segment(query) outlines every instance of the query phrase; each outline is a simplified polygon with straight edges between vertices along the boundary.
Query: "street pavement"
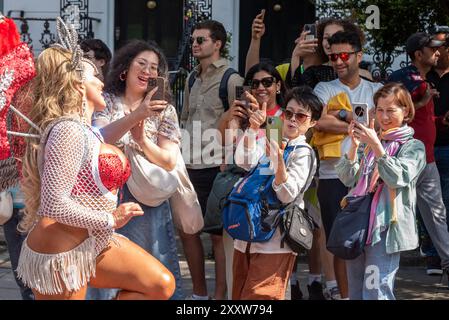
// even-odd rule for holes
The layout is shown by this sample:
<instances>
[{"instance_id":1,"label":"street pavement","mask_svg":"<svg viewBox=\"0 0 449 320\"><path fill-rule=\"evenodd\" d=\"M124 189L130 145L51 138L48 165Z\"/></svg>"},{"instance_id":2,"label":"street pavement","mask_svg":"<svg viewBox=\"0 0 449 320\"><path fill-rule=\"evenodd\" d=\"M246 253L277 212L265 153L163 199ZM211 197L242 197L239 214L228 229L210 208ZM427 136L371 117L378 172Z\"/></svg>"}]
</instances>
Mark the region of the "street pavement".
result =
<instances>
[{"instance_id":1,"label":"street pavement","mask_svg":"<svg viewBox=\"0 0 449 320\"><path fill-rule=\"evenodd\" d=\"M403 254L401 258L401 266L396 278L396 282L395 295L398 300L449 300L449 291L447 288L447 279L445 285L440 284L441 276L428 276L425 271L425 267L423 263L423 259L419 257L417 251L411 251ZM21 299L19 291L14 279L5 245L0 243L0 300L16 300ZM192 295L192 287L190 273L181 248L179 254L183 285L183 290L186 296ZM298 267L298 274L300 278L301 289L307 300L307 281L308 267L305 261L305 257L300 257L300 261ZM206 277L209 295L213 294L214 290L214 260L207 256L206 261ZM202 235L206 255L210 255L210 241L208 235ZM288 289L286 299L290 299L290 293ZM181 247L180 243L178 238L179 249Z\"/></svg>"}]
</instances>

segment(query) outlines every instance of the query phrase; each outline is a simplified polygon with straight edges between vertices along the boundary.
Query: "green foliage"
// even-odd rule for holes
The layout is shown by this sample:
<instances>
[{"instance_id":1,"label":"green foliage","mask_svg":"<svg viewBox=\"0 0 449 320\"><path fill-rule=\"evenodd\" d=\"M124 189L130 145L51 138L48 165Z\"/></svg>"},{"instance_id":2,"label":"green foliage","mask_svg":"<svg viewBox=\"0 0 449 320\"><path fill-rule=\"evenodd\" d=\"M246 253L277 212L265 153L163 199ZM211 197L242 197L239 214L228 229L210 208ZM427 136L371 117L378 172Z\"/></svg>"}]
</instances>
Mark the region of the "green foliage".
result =
<instances>
[{"instance_id":1,"label":"green foliage","mask_svg":"<svg viewBox=\"0 0 449 320\"><path fill-rule=\"evenodd\" d=\"M403 52L403 48L408 37L415 32L424 31L428 31L429 27L436 25L449 25L449 0L337 0L335 1L320 1L317 5L317 11L323 13L321 16L332 16L340 18L348 17L359 24L364 30L370 43L369 53L379 52L395 56ZM380 13L380 29L367 30L366 26L366 21L370 14L365 13L366 8L371 5L378 6Z\"/></svg>"},{"instance_id":2,"label":"green foliage","mask_svg":"<svg viewBox=\"0 0 449 320\"><path fill-rule=\"evenodd\" d=\"M234 57L230 55L230 49L232 41L232 34L231 32L227 32L227 37L225 46L224 51L223 57L229 60L229 61L233 61L234 59Z\"/></svg>"}]
</instances>

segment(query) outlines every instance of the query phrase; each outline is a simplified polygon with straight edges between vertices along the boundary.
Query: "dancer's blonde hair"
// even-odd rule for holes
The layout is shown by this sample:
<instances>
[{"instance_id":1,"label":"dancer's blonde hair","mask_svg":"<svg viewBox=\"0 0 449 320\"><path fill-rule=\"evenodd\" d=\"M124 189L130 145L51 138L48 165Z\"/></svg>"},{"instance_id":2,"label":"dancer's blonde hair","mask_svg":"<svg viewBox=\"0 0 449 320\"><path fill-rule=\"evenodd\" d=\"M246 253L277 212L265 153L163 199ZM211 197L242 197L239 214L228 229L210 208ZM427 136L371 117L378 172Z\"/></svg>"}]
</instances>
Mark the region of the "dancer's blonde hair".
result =
<instances>
[{"instance_id":1,"label":"dancer's blonde hair","mask_svg":"<svg viewBox=\"0 0 449 320\"><path fill-rule=\"evenodd\" d=\"M34 101L28 117L44 132L49 123L63 116L76 115L81 113L83 98L78 88L82 84L80 72L71 68L72 54L61 48L52 47L43 51L38 58L36 66L37 75L33 81ZM40 203L41 184L37 161L37 153L40 143L37 139L29 138L27 144L25 155L23 161L22 175L23 174L22 188L25 198L25 205L24 216L17 229L22 232L28 232L34 224L36 220L36 213L39 207ZM30 133L39 134L36 129L31 128Z\"/></svg>"}]
</instances>

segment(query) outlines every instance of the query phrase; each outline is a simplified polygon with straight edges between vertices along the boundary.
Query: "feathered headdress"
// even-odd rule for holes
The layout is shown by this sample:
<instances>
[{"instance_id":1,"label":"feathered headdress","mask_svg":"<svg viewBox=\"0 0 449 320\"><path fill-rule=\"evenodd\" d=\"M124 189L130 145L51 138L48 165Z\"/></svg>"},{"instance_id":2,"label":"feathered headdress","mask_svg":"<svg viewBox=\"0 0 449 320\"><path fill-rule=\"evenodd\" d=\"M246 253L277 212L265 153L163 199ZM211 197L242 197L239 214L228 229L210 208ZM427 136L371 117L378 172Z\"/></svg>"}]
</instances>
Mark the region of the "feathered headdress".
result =
<instances>
[{"instance_id":1,"label":"feathered headdress","mask_svg":"<svg viewBox=\"0 0 449 320\"><path fill-rule=\"evenodd\" d=\"M16 26L12 19L2 16L0 18L0 192L13 185L17 184L19 175L16 166L16 160L14 156L11 152L10 143L7 134L7 119L11 106L11 101L16 92L25 84L35 76L35 69L33 56L29 48L25 43L21 43L19 34Z\"/></svg>"}]
</instances>

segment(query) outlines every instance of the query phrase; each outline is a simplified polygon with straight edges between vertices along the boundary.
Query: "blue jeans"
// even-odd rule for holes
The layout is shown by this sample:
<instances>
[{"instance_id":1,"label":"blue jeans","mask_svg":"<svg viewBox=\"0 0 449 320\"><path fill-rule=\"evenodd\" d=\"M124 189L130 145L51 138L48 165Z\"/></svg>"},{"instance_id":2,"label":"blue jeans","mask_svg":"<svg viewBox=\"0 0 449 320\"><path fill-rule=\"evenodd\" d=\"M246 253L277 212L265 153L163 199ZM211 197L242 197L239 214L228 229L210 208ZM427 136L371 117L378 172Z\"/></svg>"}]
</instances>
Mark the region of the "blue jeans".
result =
<instances>
[{"instance_id":1,"label":"blue jeans","mask_svg":"<svg viewBox=\"0 0 449 320\"><path fill-rule=\"evenodd\" d=\"M443 202L446 208L446 213L449 209L449 146L435 146L435 160L440 176L442 194ZM446 220L449 230L449 219Z\"/></svg>"},{"instance_id":2,"label":"blue jeans","mask_svg":"<svg viewBox=\"0 0 449 320\"><path fill-rule=\"evenodd\" d=\"M176 288L175 292L171 298L173 300L180 300L185 298L182 292L181 275L174 229L170 206L168 200L157 207L150 207L140 203L144 212L144 216L133 217L124 227L117 230L118 233L123 235L143 248L157 259L169 270L173 273L176 283ZM98 289L89 287L87 293L86 299L91 300L107 300L115 297L117 293L117 289ZM126 185L121 191L120 202L138 202L131 194Z\"/></svg>"},{"instance_id":3,"label":"blue jeans","mask_svg":"<svg viewBox=\"0 0 449 320\"><path fill-rule=\"evenodd\" d=\"M19 209L14 209L13 214L10 220L3 225L5 238L7 244L7 248L10 256L10 260L15 280L20 290L21 295L23 300L34 300L34 295L31 289L25 286L22 281L17 278L17 274L16 270L18 265L18 262L23 241L24 241L27 235L18 233L17 226L21 218L21 214L19 214Z\"/></svg>"},{"instance_id":4,"label":"blue jeans","mask_svg":"<svg viewBox=\"0 0 449 320\"><path fill-rule=\"evenodd\" d=\"M350 300L396 300L393 292L394 286L395 276L399 268L400 253L386 254L386 232L381 233L381 241L373 246L366 246L363 253L354 260L346 260L346 266L349 289L349 296Z\"/></svg>"},{"instance_id":5,"label":"blue jeans","mask_svg":"<svg viewBox=\"0 0 449 320\"><path fill-rule=\"evenodd\" d=\"M441 188L443 202L446 208L446 212L448 212L449 204L449 146L435 146L435 162L440 176ZM437 251L434 246L430 237L419 214L419 210L417 210L418 215L418 224L420 233L421 251L426 257L439 256ZM446 219L446 223L449 231L449 219Z\"/></svg>"}]
</instances>

